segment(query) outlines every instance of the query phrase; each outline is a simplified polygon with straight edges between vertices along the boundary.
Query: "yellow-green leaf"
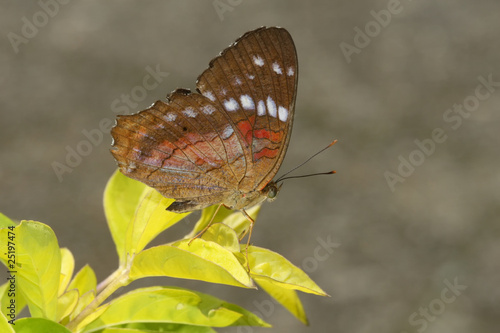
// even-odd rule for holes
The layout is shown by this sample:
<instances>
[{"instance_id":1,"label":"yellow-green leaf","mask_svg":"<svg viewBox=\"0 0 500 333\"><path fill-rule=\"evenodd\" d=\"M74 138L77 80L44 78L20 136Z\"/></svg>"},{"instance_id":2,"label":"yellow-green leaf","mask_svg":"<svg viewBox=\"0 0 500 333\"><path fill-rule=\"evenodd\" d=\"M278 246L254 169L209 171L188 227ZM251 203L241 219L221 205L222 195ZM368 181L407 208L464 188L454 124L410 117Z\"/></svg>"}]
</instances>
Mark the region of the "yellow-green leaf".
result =
<instances>
[{"instance_id":1,"label":"yellow-green leaf","mask_svg":"<svg viewBox=\"0 0 500 333\"><path fill-rule=\"evenodd\" d=\"M97 333L151 333L155 332L186 333L218 333L210 327L200 326L186 325L182 324L164 323L128 323L130 324L125 324L114 327L105 328L105 329L97 331Z\"/></svg>"},{"instance_id":2,"label":"yellow-green leaf","mask_svg":"<svg viewBox=\"0 0 500 333\"><path fill-rule=\"evenodd\" d=\"M254 288L254 284L249 275L246 266L243 266L239 260L235 256L233 252L218 244L217 243L200 239L186 240L186 239L174 243L171 245L188 252L216 265L229 273L238 281L246 286ZM239 252L235 253L239 255Z\"/></svg>"},{"instance_id":3,"label":"yellow-green leaf","mask_svg":"<svg viewBox=\"0 0 500 333\"><path fill-rule=\"evenodd\" d=\"M106 217L117 251L121 263L125 263L126 259L125 243L128 226L133 218L141 196L143 192L147 187L145 184L127 177L117 170L116 170L107 183L104 194L104 209Z\"/></svg>"},{"instance_id":4,"label":"yellow-green leaf","mask_svg":"<svg viewBox=\"0 0 500 333\"><path fill-rule=\"evenodd\" d=\"M208 282L232 285L242 287L253 288L254 285L248 274L231 252L216 243L206 241L199 239L195 239L188 247L187 240L182 243L177 243L177 246L163 245L144 250L134 258L129 277L133 280L150 276L165 276L188 279L200 280Z\"/></svg>"},{"instance_id":5,"label":"yellow-green leaf","mask_svg":"<svg viewBox=\"0 0 500 333\"><path fill-rule=\"evenodd\" d=\"M0 331L4 333L15 333L14 329L13 328L14 326L9 323L9 320L13 320L11 318L7 318L4 313L4 308L2 308L2 309L0 312Z\"/></svg>"},{"instance_id":6,"label":"yellow-green leaf","mask_svg":"<svg viewBox=\"0 0 500 333\"><path fill-rule=\"evenodd\" d=\"M15 312L13 313L13 317L17 317L17 316L23 309L26 305L24 298L20 292L16 292L17 287L8 282L0 286L0 304L1 308L0 312L10 313L11 313L11 309L15 308ZM12 318L9 316L8 321Z\"/></svg>"},{"instance_id":7,"label":"yellow-green leaf","mask_svg":"<svg viewBox=\"0 0 500 333\"><path fill-rule=\"evenodd\" d=\"M93 270L89 265L85 265L82 269L75 274L75 276L70 283L67 290L76 289L78 290L79 295L83 295L90 291L96 293L96 285L97 283L96 276Z\"/></svg>"},{"instance_id":8,"label":"yellow-green leaf","mask_svg":"<svg viewBox=\"0 0 500 333\"><path fill-rule=\"evenodd\" d=\"M107 303L97 308L96 310L86 317L77 325L76 330L79 331L83 330L86 326L92 322L97 318L103 314L110 305L110 303Z\"/></svg>"},{"instance_id":9,"label":"yellow-green leaf","mask_svg":"<svg viewBox=\"0 0 500 333\"><path fill-rule=\"evenodd\" d=\"M54 333L72 333L68 329L61 325L53 321L42 318L21 318L15 322L15 332L18 333L49 333L47 332Z\"/></svg>"},{"instance_id":10,"label":"yellow-green leaf","mask_svg":"<svg viewBox=\"0 0 500 333\"><path fill-rule=\"evenodd\" d=\"M241 252L238 236L234 230L226 225L222 223L217 223L210 226L207 230L201 237L203 240L215 242L228 250L232 252Z\"/></svg>"},{"instance_id":11,"label":"yellow-green leaf","mask_svg":"<svg viewBox=\"0 0 500 333\"><path fill-rule=\"evenodd\" d=\"M233 304L227 303L216 298L208 295L179 288L167 287L149 287L151 288L136 289L112 301L107 309L102 315L84 329L91 331L121 324L137 322L156 322L186 324L203 326L220 327L239 325L247 325L268 327L269 325L248 311Z\"/></svg>"},{"instance_id":12,"label":"yellow-green leaf","mask_svg":"<svg viewBox=\"0 0 500 333\"><path fill-rule=\"evenodd\" d=\"M68 285L72 277L75 263L74 258L72 254L69 249L65 248L61 248L61 267L60 280L58 292L58 296L61 296L65 292Z\"/></svg>"},{"instance_id":13,"label":"yellow-green leaf","mask_svg":"<svg viewBox=\"0 0 500 333\"><path fill-rule=\"evenodd\" d=\"M174 202L174 199L167 199L162 196L155 190L151 188L147 188L142 195L134 217L127 231L127 239L125 247L127 252L132 255L138 253L144 249L151 240L152 240L160 233L173 225L190 213L177 214L166 210L169 205Z\"/></svg>"},{"instance_id":14,"label":"yellow-green leaf","mask_svg":"<svg viewBox=\"0 0 500 333\"><path fill-rule=\"evenodd\" d=\"M306 273L299 268L295 266L282 256L270 250L254 246L248 246L248 255L252 277L264 279L283 288L298 290L323 296L328 296Z\"/></svg>"},{"instance_id":15,"label":"yellow-green leaf","mask_svg":"<svg viewBox=\"0 0 500 333\"><path fill-rule=\"evenodd\" d=\"M201 231L212 221L212 223L217 223L222 222L225 218L233 213L233 210L218 205L213 205L202 210L202 213L200 218L195 225L191 233L185 236L186 239L191 239L197 235ZM217 212L216 216L213 215Z\"/></svg>"},{"instance_id":16,"label":"yellow-green leaf","mask_svg":"<svg viewBox=\"0 0 500 333\"><path fill-rule=\"evenodd\" d=\"M70 320L72 320L87 306L95 299L95 292L93 291L89 291L82 295L78 298L78 302L75 308L71 314L70 315Z\"/></svg>"},{"instance_id":17,"label":"yellow-green leaf","mask_svg":"<svg viewBox=\"0 0 500 333\"><path fill-rule=\"evenodd\" d=\"M17 224L5 215L1 213L0 214L0 228L6 228L10 226L16 226Z\"/></svg>"},{"instance_id":18,"label":"yellow-green leaf","mask_svg":"<svg viewBox=\"0 0 500 333\"><path fill-rule=\"evenodd\" d=\"M71 314L74 310L78 302L79 296L78 290L74 289L71 289L62 295L58 297L58 312L56 321L59 322L64 318Z\"/></svg>"},{"instance_id":19,"label":"yellow-green leaf","mask_svg":"<svg viewBox=\"0 0 500 333\"><path fill-rule=\"evenodd\" d=\"M258 277L254 277L256 283L272 297L275 299L289 311L304 324L308 326L308 321L302 304L295 290L284 288L268 281L267 279Z\"/></svg>"},{"instance_id":20,"label":"yellow-green leaf","mask_svg":"<svg viewBox=\"0 0 500 333\"><path fill-rule=\"evenodd\" d=\"M225 224L233 229L237 233L239 237L244 233L249 226L250 222L242 213L238 211L239 212L234 212L221 222ZM255 221L256 220L261 208L261 204L258 204L247 210L246 211L249 216Z\"/></svg>"},{"instance_id":21,"label":"yellow-green leaf","mask_svg":"<svg viewBox=\"0 0 500 333\"><path fill-rule=\"evenodd\" d=\"M95 299L96 291L96 284L97 282L95 274L93 270L90 266L86 265L79 271L75 275L75 276L68 286L68 290L77 290L79 295L78 302L74 309L70 314L70 320L72 320L88 305Z\"/></svg>"},{"instance_id":22,"label":"yellow-green leaf","mask_svg":"<svg viewBox=\"0 0 500 333\"><path fill-rule=\"evenodd\" d=\"M0 251L0 257L9 270L13 270L17 271L16 275L17 291L23 295L30 309L31 315L35 317L43 317L49 319L55 319L57 314L57 298L61 266L61 254L56 237L52 229L43 223L32 221L22 221L13 231L6 229L0 229L0 239L4 240L13 233L15 237L16 262L15 267L11 268L8 264L4 251Z\"/></svg>"}]
</instances>

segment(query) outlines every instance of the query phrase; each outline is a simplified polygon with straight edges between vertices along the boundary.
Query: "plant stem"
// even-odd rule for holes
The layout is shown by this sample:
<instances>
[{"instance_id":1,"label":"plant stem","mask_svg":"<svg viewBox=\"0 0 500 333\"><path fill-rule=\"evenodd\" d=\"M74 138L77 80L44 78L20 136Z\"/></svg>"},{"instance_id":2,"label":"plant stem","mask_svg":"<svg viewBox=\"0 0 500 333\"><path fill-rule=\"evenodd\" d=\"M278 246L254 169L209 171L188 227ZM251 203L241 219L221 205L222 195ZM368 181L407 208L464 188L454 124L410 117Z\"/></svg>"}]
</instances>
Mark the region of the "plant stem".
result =
<instances>
[{"instance_id":1,"label":"plant stem","mask_svg":"<svg viewBox=\"0 0 500 333\"><path fill-rule=\"evenodd\" d=\"M98 294L102 292L107 286L121 274L123 269L121 268L119 268L117 269L105 279L97 285L96 290L96 294Z\"/></svg>"},{"instance_id":2,"label":"plant stem","mask_svg":"<svg viewBox=\"0 0 500 333\"><path fill-rule=\"evenodd\" d=\"M69 330L73 332L78 326L86 317L95 312L96 309L111 295L118 289L127 285L132 281L129 278L129 268L119 268L107 278L102 282L100 284L102 291L97 294L95 299L76 316L73 320L69 322L66 326Z\"/></svg>"}]
</instances>

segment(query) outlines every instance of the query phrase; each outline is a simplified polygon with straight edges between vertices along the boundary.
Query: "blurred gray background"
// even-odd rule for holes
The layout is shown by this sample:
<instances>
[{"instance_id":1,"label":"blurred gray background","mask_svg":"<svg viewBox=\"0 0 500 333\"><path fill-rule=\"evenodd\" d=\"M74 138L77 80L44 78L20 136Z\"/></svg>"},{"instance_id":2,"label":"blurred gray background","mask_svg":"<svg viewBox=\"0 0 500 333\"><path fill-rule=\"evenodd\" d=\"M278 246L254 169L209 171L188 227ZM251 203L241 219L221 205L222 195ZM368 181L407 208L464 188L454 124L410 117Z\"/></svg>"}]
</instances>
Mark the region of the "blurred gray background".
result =
<instances>
[{"instance_id":1,"label":"blurred gray background","mask_svg":"<svg viewBox=\"0 0 500 333\"><path fill-rule=\"evenodd\" d=\"M90 263L101 280L116 268L117 256L103 215L102 195L106 182L117 166L109 151L111 139L107 129L100 140L100 123L114 120L118 106L127 113L142 110L177 87L195 88L195 80L211 59L243 33L261 26L283 26L293 35L299 57L300 71L294 130L282 171L292 168L336 137L339 143L301 169L301 173L337 170L337 175L288 181L276 201L263 207L252 238L253 244L275 250L305 270L332 298L301 294L311 325L306 328L281 307L270 302L265 292L165 278L133 283L132 288L147 284L179 285L205 292L242 306L254 312L273 325L274 329L224 329L220 332L497 332L500 321L499 217L500 71L499 59L500 3L496 1L297 1L70 1L44 6L37 2L2 1L0 14L0 129L0 211L12 218L40 220L54 228L61 246L69 247L76 257L77 269ZM141 88L149 67L165 73L156 88L147 91ZM197 219L192 216L158 241L171 240L188 231ZM68 151L79 149L84 155L66 162ZM57 175L53 167L58 163L67 167ZM123 94L132 96L128 105L120 99ZM91 144L85 134L95 133Z\"/></svg>"}]
</instances>

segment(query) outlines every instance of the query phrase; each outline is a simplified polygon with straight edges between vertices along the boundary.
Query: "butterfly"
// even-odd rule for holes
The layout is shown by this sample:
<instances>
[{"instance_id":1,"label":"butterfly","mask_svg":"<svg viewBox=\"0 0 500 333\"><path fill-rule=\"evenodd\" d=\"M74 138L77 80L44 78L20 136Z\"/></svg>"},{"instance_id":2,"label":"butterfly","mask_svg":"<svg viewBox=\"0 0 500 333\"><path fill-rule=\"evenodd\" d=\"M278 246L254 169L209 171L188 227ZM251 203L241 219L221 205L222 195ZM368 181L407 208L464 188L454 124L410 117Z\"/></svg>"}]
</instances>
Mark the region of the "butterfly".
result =
<instances>
[{"instance_id":1,"label":"butterfly","mask_svg":"<svg viewBox=\"0 0 500 333\"><path fill-rule=\"evenodd\" d=\"M136 114L118 116L116 124L112 129L113 146L111 151L122 173L155 189L164 196L177 200L166 209L178 213L202 209L217 204L241 211L249 218L244 210L267 199L271 201L276 197L281 187L274 179L282 163L289 144L293 121L298 78L298 61L293 39L286 29L275 27L263 27L246 33L211 61L208 68L197 78L196 93L186 89L176 89L167 97L167 101L157 101L151 107Z\"/></svg>"}]
</instances>

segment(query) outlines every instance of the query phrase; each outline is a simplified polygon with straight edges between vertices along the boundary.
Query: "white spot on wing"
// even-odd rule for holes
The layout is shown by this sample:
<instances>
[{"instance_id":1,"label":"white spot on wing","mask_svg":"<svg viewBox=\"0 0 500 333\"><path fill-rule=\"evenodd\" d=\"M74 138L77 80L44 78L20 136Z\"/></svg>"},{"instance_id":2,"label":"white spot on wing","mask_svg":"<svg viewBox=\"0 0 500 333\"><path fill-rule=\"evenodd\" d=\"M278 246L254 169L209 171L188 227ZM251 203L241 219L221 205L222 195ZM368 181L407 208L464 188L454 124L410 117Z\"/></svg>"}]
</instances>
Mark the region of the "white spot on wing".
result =
<instances>
[{"instance_id":1,"label":"white spot on wing","mask_svg":"<svg viewBox=\"0 0 500 333\"><path fill-rule=\"evenodd\" d=\"M168 113L165 115L165 119L170 122L172 122L176 120L177 116L175 113Z\"/></svg>"},{"instance_id":2,"label":"white spot on wing","mask_svg":"<svg viewBox=\"0 0 500 333\"><path fill-rule=\"evenodd\" d=\"M203 96L204 96L211 100L211 101L215 101L216 99L212 92L210 91L205 91L204 93L203 91Z\"/></svg>"},{"instance_id":3,"label":"white spot on wing","mask_svg":"<svg viewBox=\"0 0 500 333\"><path fill-rule=\"evenodd\" d=\"M245 94L240 96L240 99L242 107L247 110L251 110L255 109L254 101L253 100L250 96Z\"/></svg>"},{"instance_id":4,"label":"white spot on wing","mask_svg":"<svg viewBox=\"0 0 500 333\"><path fill-rule=\"evenodd\" d=\"M234 132L233 128L229 125L227 125L224 129L221 135L221 138L224 140L228 139Z\"/></svg>"},{"instance_id":5,"label":"white spot on wing","mask_svg":"<svg viewBox=\"0 0 500 333\"><path fill-rule=\"evenodd\" d=\"M227 93L227 90L224 88L222 88L220 92L224 97Z\"/></svg>"},{"instance_id":6,"label":"white spot on wing","mask_svg":"<svg viewBox=\"0 0 500 333\"><path fill-rule=\"evenodd\" d=\"M277 114L277 111L276 104L274 101L271 97L272 96L268 96L266 103L268 112L270 116L276 118Z\"/></svg>"},{"instance_id":7,"label":"white spot on wing","mask_svg":"<svg viewBox=\"0 0 500 333\"><path fill-rule=\"evenodd\" d=\"M262 100L261 99L258 103L257 108L257 115L260 116L264 116L266 114L266 110L264 101Z\"/></svg>"},{"instance_id":8,"label":"white spot on wing","mask_svg":"<svg viewBox=\"0 0 500 333\"><path fill-rule=\"evenodd\" d=\"M251 80L253 80L255 77L255 75L253 75L247 74L247 77Z\"/></svg>"},{"instance_id":9,"label":"white spot on wing","mask_svg":"<svg viewBox=\"0 0 500 333\"><path fill-rule=\"evenodd\" d=\"M255 56L254 54L253 59L254 62L257 66L262 67L264 64L264 60L259 56Z\"/></svg>"},{"instance_id":10,"label":"white spot on wing","mask_svg":"<svg viewBox=\"0 0 500 333\"><path fill-rule=\"evenodd\" d=\"M272 66L274 71L278 74L280 75L282 74L282 70L280 66L277 62L274 62Z\"/></svg>"},{"instance_id":11,"label":"white spot on wing","mask_svg":"<svg viewBox=\"0 0 500 333\"><path fill-rule=\"evenodd\" d=\"M294 71L293 67L289 67L287 73L288 76L292 76L294 75Z\"/></svg>"},{"instance_id":12,"label":"white spot on wing","mask_svg":"<svg viewBox=\"0 0 500 333\"><path fill-rule=\"evenodd\" d=\"M191 108L187 108L181 112L187 117L193 118L197 116L197 114L195 110Z\"/></svg>"},{"instance_id":13,"label":"white spot on wing","mask_svg":"<svg viewBox=\"0 0 500 333\"><path fill-rule=\"evenodd\" d=\"M282 122L285 122L287 120L288 116L288 110L282 106L279 106L278 110L278 114L279 118Z\"/></svg>"},{"instance_id":14,"label":"white spot on wing","mask_svg":"<svg viewBox=\"0 0 500 333\"><path fill-rule=\"evenodd\" d=\"M130 173L136 170L134 169L137 169L137 166L135 162L134 161L130 161L128 165L127 164L126 172L128 173Z\"/></svg>"},{"instance_id":15,"label":"white spot on wing","mask_svg":"<svg viewBox=\"0 0 500 333\"><path fill-rule=\"evenodd\" d=\"M228 100L224 101L224 107L228 112L235 111L238 109L239 109L239 105L237 101L235 99L231 98Z\"/></svg>"},{"instance_id":16,"label":"white spot on wing","mask_svg":"<svg viewBox=\"0 0 500 333\"><path fill-rule=\"evenodd\" d=\"M214 106L210 105L206 105L202 107L202 110L204 114L209 115L213 114L216 110Z\"/></svg>"},{"instance_id":17,"label":"white spot on wing","mask_svg":"<svg viewBox=\"0 0 500 333\"><path fill-rule=\"evenodd\" d=\"M236 77L235 80L235 85L241 85L242 82L241 81L239 77Z\"/></svg>"}]
</instances>

